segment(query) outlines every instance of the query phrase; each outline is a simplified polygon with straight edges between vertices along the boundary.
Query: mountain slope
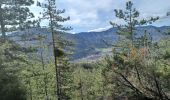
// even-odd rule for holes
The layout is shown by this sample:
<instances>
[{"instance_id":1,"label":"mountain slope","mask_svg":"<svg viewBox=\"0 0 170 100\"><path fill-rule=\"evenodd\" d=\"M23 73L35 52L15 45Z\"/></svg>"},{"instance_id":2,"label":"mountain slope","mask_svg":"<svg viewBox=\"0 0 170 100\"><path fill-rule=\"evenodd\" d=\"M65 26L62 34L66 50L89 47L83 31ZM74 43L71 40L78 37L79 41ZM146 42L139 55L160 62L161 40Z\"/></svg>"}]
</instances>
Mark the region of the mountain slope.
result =
<instances>
[{"instance_id":1,"label":"mountain slope","mask_svg":"<svg viewBox=\"0 0 170 100\"><path fill-rule=\"evenodd\" d=\"M98 58L110 51L111 51L111 46L107 44L114 44L118 39L119 35L116 34L117 29L115 28L113 28L107 29L109 30L98 32L83 32L75 34L68 34L70 33L64 34L64 37L69 40L73 41L75 50L75 52L72 58L74 58L71 60L75 60L82 59L84 60L87 59L89 60ZM22 39L18 36L24 34L31 33L32 35L28 35L28 37L30 36L30 40L25 42L26 44L31 45L36 45L39 43L36 41L32 41L31 38L39 34L42 34L47 36L47 38L45 41L45 43L47 43L51 42L51 36L50 32L46 31L48 30L44 28L34 28L26 31L18 32L12 34L11 33L12 39L16 41ZM138 36L140 36L144 34L145 30L149 33L150 33L153 38L154 41L158 41L160 39L164 37L167 32L168 28L169 30L170 28L169 26L158 27L152 26L144 26L142 27L137 27L136 34ZM23 45L24 45L23 42L18 42ZM105 49L108 48L110 49Z\"/></svg>"},{"instance_id":2,"label":"mountain slope","mask_svg":"<svg viewBox=\"0 0 170 100\"><path fill-rule=\"evenodd\" d=\"M115 28L111 28L105 31L99 32L84 32L76 34L73 35L75 39L76 43L75 48L76 48L75 55L73 57L76 59L80 59L84 58L85 59L87 58L91 60L95 59L95 57L99 57L104 54L105 54L110 51L111 51L111 45L109 44L114 44L118 39L119 35L116 34L117 29ZM149 33L150 33L153 39L153 41L157 41L164 37L170 27L165 26L161 27L149 26L146 26L142 27L138 27L135 33L136 33L137 36L142 36L144 34L145 30ZM107 48L109 49L104 49Z\"/></svg>"}]
</instances>

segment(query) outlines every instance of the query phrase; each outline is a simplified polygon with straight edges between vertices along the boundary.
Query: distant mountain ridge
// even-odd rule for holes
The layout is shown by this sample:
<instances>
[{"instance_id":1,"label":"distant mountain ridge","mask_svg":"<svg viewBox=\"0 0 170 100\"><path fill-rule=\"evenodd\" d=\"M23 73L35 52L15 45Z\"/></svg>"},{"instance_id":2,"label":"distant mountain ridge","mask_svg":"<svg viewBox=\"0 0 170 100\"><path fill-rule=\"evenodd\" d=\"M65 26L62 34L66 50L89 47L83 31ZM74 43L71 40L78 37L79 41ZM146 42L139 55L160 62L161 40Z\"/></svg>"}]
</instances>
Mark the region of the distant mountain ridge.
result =
<instances>
[{"instance_id":1,"label":"distant mountain ridge","mask_svg":"<svg viewBox=\"0 0 170 100\"><path fill-rule=\"evenodd\" d=\"M73 59L71 60L77 60L89 58L87 59L94 59L98 58L103 55L103 52L100 51L100 49L111 48L111 46L109 46L105 43L109 43L114 44L118 39L119 35L116 33L117 29L118 28L111 28L109 29L104 31L98 32L82 32L75 34L70 34L68 33L64 35L66 39L68 39L74 42L75 46L74 45L75 51L75 52L72 57ZM154 41L156 41L162 38L167 34L169 34L168 31L170 28L170 26L154 27L156 26L144 26L140 27L137 27L136 30L137 35L141 35L144 34L145 30L149 33L150 33L153 38ZM18 32L11 34L11 35L15 41L19 40L18 34L24 34L28 32L32 33L33 35L42 34L47 35L47 39L44 41L49 42L51 41L51 35L49 31L48 33L48 30L44 28L34 28L27 31L19 32ZM33 45L37 44L37 42L31 41L29 41L25 42L29 45ZM22 44L22 43L23 42L19 43Z\"/></svg>"},{"instance_id":2,"label":"distant mountain ridge","mask_svg":"<svg viewBox=\"0 0 170 100\"><path fill-rule=\"evenodd\" d=\"M93 56L98 56L101 52L95 49L100 49L109 48L111 47L107 45L107 43L112 44L116 43L116 40L117 42L119 35L115 32L117 32L117 28L111 28L109 29L104 31L98 32L83 32L76 34L73 35L76 41L76 49L74 57L76 59L89 58L90 60L90 55L93 60ZM144 34L145 30L149 33L150 33L153 38L154 42L155 41L159 40L164 37L170 27L170 26L154 27L156 26L144 26L140 27L137 27L136 34L142 36L140 35Z\"/></svg>"}]
</instances>

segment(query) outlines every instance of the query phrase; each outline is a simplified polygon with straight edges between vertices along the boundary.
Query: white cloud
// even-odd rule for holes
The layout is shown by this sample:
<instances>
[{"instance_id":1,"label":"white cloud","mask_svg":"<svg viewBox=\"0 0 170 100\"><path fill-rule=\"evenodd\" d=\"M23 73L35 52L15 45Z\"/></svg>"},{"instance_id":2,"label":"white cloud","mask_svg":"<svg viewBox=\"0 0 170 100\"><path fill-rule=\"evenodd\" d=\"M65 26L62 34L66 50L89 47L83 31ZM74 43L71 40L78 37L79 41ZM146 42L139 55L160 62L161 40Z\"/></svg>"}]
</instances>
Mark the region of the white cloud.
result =
<instances>
[{"instance_id":1,"label":"white cloud","mask_svg":"<svg viewBox=\"0 0 170 100\"><path fill-rule=\"evenodd\" d=\"M72 26L76 32L85 31L96 29L100 27L104 27L109 26L109 21L111 21L111 20L117 23L121 23L122 25L122 21L116 18L115 17L113 9L120 9L125 8L125 4L127 0L57 0L57 7L60 9L66 9L66 14L65 12L64 16L70 16L71 18L71 20L67 22L63 23L65 24L63 25ZM148 18L152 16L160 16L163 18L165 17L166 13L169 9L170 12L170 0L130 0L134 2L134 5L137 10L139 10L141 17L142 18ZM33 9L37 16L40 9L33 8ZM168 22L167 21L163 23L161 22L163 21L158 21L164 25Z\"/></svg>"},{"instance_id":2,"label":"white cloud","mask_svg":"<svg viewBox=\"0 0 170 100\"><path fill-rule=\"evenodd\" d=\"M66 15L69 15L71 18L71 20L65 23L74 27L74 26L78 26L87 30L94 29L98 27L104 27L109 25L109 20L106 21L102 20L102 16L103 18L105 17L109 19L108 14L104 15L103 15L99 17L100 12L102 12L111 13L113 10L113 8L112 8L115 1L113 0L59 0L60 5L58 5L60 9L61 8L66 8ZM119 0L119 2L117 2L117 7L121 5L121 1L123 1L124 0Z\"/></svg>"}]
</instances>

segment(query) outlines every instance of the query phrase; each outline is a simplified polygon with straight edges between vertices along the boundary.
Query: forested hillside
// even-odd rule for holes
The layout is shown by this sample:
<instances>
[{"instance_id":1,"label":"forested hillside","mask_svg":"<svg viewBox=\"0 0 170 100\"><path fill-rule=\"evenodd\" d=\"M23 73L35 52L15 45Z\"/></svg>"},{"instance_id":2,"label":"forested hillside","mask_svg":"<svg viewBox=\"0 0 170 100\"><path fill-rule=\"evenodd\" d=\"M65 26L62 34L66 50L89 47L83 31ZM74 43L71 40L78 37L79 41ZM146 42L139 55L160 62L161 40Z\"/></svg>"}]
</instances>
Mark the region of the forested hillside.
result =
<instances>
[{"instance_id":1,"label":"forested hillside","mask_svg":"<svg viewBox=\"0 0 170 100\"><path fill-rule=\"evenodd\" d=\"M118 40L119 35L116 33L118 29L116 28L111 28L107 30L99 32L84 32L73 34L69 33L61 34L62 37L66 39L68 39L73 42L74 46L72 47L76 50L74 50L74 54L70 57L72 57L71 61L87 60L96 60L105 55L106 54L111 53L112 49L112 45L116 43ZM28 45L38 45L38 41L32 41L32 39L36 37L38 35L42 35L46 36L46 39L44 40L47 45L51 42L51 38L52 38L48 29L44 28L34 28L19 32L15 32L9 35L9 38L10 36L12 40L17 41L22 39L22 36L26 35L26 34L31 36L28 37L30 38L24 41L27 42ZM135 31L136 37L138 37L142 36L145 31L147 31L153 39L153 42L157 42L167 36L168 33L169 35L169 26L156 27L154 26L145 26L141 27L137 27L137 30ZM23 42L18 42L18 43L22 45ZM122 34L121 37L124 37ZM107 50L107 52L104 51Z\"/></svg>"},{"instance_id":2,"label":"forested hillside","mask_svg":"<svg viewBox=\"0 0 170 100\"><path fill-rule=\"evenodd\" d=\"M70 32L75 27L67 26L72 21L71 16L75 14L72 11L71 15L67 17L67 11L58 9L58 6L62 1L53 0L0 0L0 82L0 100L170 100L170 26L163 25L159 26L153 26L155 22L160 22L164 19L170 19L170 12L160 12L165 14L165 16L151 16L144 18L138 10L133 2L129 1L121 3L121 5L125 4L124 8L120 7L113 10L114 15L114 19L123 21L123 23L111 19L109 24L112 28L100 31L80 32L73 34ZM32 6L41 9L40 13L32 11ZM41 25L45 22L45 26Z\"/></svg>"}]
</instances>

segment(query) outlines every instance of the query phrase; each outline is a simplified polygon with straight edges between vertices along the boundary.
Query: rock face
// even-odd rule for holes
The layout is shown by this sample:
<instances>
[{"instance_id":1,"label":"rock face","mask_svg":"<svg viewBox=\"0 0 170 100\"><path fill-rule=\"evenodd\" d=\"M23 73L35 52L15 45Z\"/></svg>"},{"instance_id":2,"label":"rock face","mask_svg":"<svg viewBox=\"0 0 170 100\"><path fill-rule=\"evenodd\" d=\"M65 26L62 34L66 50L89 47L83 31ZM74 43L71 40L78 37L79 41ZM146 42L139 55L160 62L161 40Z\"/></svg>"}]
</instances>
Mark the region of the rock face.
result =
<instances>
[{"instance_id":1,"label":"rock face","mask_svg":"<svg viewBox=\"0 0 170 100\"><path fill-rule=\"evenodd\" d=\"M63 37L73 42L74 44L75 52L72 57L73 59L71 60L86 59L92 59L92 60L100 57L107 51L111 51L111 46L106 43L113 44L118 40L119 35L116 33L117 29L115 28L111 28L109 29L104 31L98 32L83 32L75 34L71 34L67 33L63 35ZM19 41L21 38L20 36L24 34L30 34L32 35L28 35L27 38L30 37L30 40L29 40L25 42L27 45L36 45L39 43L36 41L31 40L34 37L39 34L48 36L44 43L50 43L52 39L51 40L51 35L49 31L47 29L43 28L34 28L24 31L20 32L16 32L10 35L11 36L13 40L17 41L22 45L24 45L23 42ZM137 27L136 32L135 30L136 36L140 36L144 34L145 30L151 35L154 41L158 41L162 38L166 36L166 34L169 34L170 36L170 33L168 33L168 29L170 29L170 27L168 26L159 27L151 26L145 26L141 27ZM106 48L110 48L106 50L104 50L102 50ZM102 52L104 51L104 53Z\"/></svg>"}]
</instances>

